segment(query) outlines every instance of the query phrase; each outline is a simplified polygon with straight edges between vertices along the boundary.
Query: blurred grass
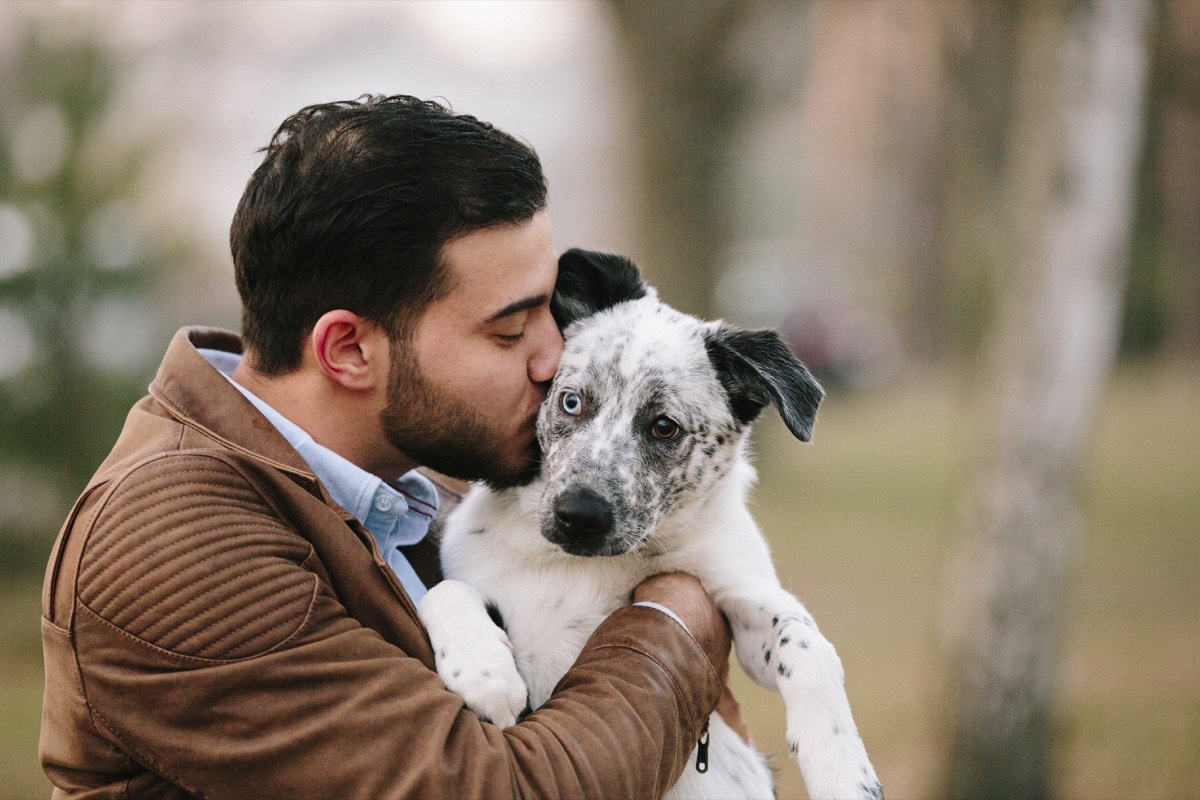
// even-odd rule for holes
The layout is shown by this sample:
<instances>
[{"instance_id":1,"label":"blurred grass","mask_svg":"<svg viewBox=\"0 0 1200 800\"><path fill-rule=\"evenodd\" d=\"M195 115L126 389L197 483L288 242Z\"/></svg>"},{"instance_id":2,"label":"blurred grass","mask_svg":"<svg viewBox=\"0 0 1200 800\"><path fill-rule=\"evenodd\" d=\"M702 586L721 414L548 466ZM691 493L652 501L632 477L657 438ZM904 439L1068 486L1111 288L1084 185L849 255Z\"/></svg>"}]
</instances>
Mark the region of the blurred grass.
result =
<instances>
[{"instance_id":1,"label":"blurred grass","mask_svg":"<svg viewBox=\"0 0 1200 800\"><path fill-rule=\"evenodd\" d=\"M0 673L0 797L9 800L28 800L50 797L50 784L41 773L37 758L37 744L43 683L39 626L40 610L40 575L0 583Z\"/></svg>"},{"instance_id":2,"label":"blurred grass","mask_svg":"<svg viewBox=\"0 0 1200 800\"><path fill-rule=\"evenodd\" d=\"M756 516L771 540L784 584L804 600L843 658L856 719L891 800L936 796L941 743L942 679L938 625L944 563L951 549L972 435L962 386L945 377L913 375L901 383L858 395L834 390L821 413L814 447L799 446L770 412L756 430L760 484L754 495ZM1116 378L1102 411L1084 475L1087 528L1071 590L1054 761L1057 795L1070 798L1200 798L1200 425L1200 368L1125 368ZM37 765L36 746L42 684L37 626L39 582L33 578L0 586L0 799L46 798L50 790ZM800 779L785 754L782 714L776 696L748 683L734 666L735 688L758 744L775 757L781 800L805 796Z\"/></svg>"}]
</instances>

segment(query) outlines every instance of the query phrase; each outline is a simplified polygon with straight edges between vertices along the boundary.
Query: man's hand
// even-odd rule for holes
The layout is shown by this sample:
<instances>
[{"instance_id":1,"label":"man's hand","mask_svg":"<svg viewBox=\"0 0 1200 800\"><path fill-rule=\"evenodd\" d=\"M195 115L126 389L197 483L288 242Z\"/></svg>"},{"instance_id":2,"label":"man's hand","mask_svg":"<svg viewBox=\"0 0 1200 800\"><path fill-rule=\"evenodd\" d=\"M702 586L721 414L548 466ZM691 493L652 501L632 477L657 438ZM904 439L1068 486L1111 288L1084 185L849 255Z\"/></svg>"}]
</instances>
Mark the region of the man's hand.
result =
<instances>
[{"instance_id":1,"label":"man's hand","mask_svg":"<svg viewBox=\"0 0 1200 800\"><path fill-rule=\"evenodd\" d=\"M634 589L633 602L655 602L671 610L682 620L692 636L702 648L719 674L727 674L731 642L728 624L702 586L698 579L685 573L673 572L653 576L645 580Z\"/></svg>"},{"instance_id":2,"label":"man's hand","mask_svg":"<svg viewBox=\"0 0 1200 800\"><path fill-rule=\"evenodd\" d=\"M693 637L705 652L721 680L724 690L716 709L724 721L746 741L750 741L749 732L741 716L739 707L728 687L729 662L731 639L728 623L696 578L680 571L652 576L634 588L633 602L655 602L671 610L684 622Z\"/></svg>"}]
</instances>

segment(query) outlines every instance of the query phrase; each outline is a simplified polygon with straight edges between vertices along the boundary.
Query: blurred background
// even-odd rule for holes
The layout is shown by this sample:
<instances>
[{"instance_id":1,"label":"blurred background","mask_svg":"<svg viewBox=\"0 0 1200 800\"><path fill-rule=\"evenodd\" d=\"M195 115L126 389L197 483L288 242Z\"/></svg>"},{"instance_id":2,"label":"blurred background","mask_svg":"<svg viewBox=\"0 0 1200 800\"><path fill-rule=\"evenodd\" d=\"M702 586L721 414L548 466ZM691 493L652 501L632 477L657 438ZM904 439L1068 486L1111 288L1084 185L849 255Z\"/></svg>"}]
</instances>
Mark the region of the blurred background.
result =
<instances>
[{"instance_id":1,"label":"blurred background","mask_svg":"<svg viewBox=\"0 0 1200 800\"><path fill-rule=\"evenodd\" d=\"M525 2L46 2L0 2L0 798L47 797L36 755L42 684L37 622L41 573L57 528L151 377L173 331L186 323L238 327L227 227L243 185L279 121L303 105L376 93L437 97L531 142L546 164L557 244L623 251L635 258L668 301L692 313L779 328L829 389L813 447L799 446L770 412L755 431L760 478L753 509L771 541L783 583L805 601L842 656L855 715L889 797L1200 798L1200 3L1195 0L890 0L779 2L588 0ZM781 798L805 797L787 754L778 700L740 678L736 688L759 745L775 757Z\"/></svg>"}]
</instances>

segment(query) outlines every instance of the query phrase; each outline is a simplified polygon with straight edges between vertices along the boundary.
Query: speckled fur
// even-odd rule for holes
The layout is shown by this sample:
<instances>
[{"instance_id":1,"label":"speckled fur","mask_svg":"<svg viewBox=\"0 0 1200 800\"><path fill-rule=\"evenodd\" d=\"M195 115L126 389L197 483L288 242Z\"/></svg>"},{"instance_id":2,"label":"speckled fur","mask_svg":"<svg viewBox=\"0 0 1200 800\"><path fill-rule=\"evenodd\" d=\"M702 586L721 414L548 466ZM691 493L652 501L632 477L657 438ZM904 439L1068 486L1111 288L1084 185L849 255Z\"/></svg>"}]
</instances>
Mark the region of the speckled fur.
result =
<instances>
[{"instance_id":1,"label":"speckled fur","mask_svg":"<svg viewBox=\"0 0 1200 800\"><path fill-rule=\"evenodd\" d=\"M787 712L787 740L812 798L882 798L882 791L855 726L845 692L841 662L802 604L780 586L765 541L746 507L746 493L755 476L747 455L748 420L738 420L726 375L713 360L711 339L734 330L721 323L701 321L664 306L650 290L645 296L617 304L571 325L559 371L539 416L538 435L544 454L542 476L520 489L475 488L447 522L441 553L447 581L431 590L420 609L438 653L439 675L480 715L505 726L544 703L600 621L626 602L634 585L653 573L676 569L697 575L730 621L739 662L756 683L781 692ZM713 715L708 773L687 768L668 798L752 798L773 796L773 778L765 760ZM584 555L565 552L571 534L556 522L555 502L564 492L582 487L605 499L612 514L611 530ZM661 442L647 432L661 414L679 423L680 435ZM463 611L486 602L498 608L507 629L502 631L484 614ZM577 416L563 409L566 392L583 399ZM814 401L806 424L793 427L798 436L811 429Z\"/></svg>"}]
</instances>

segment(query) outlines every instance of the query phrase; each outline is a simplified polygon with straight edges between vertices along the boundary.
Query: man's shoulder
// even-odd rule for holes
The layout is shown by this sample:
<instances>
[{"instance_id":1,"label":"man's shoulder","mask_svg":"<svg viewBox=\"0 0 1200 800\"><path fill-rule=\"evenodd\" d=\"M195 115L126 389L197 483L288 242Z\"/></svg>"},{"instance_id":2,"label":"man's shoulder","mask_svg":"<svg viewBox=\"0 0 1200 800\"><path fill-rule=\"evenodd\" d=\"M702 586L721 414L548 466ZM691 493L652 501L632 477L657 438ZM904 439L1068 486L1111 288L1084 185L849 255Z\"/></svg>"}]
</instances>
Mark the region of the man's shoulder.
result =
<instances>
[{"instance_id":1,"label":"man's shoulder","mask_svg":"<svg viewBox=\"0 0 1200 800\"><path fill-rule=\"evenodd\" d=\"M113 476L78 534L87 538L78 569L78 598L91 612L130 635L178 655L220 659L246 657L289 630L284 620L301 618L312 598L315 577L302 567L313 547L288 525L257 480L232 454L215 451L170 451L152 455Z\"/></svg>"},{"instance_id":2,"label":"man's shoulder","mask_svg":"<svg viewBox=\"0 0 1200 800\"><path fill-rule=\"evenodd\" d=\"M230 522L234 517L244 522L246 516L280 517L271 500L271 482L257 462L233 452L214 448L210 449L168 450L148 454L137 460L116 467L98 481L89 491L96 499L93 511L86 523L94 538L98 530L129 525L134 527L123 536L143 537L159 531L187 539L187 522L193 518L223 516Z\"/></svg>"}]
</instances>

